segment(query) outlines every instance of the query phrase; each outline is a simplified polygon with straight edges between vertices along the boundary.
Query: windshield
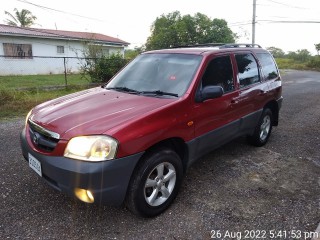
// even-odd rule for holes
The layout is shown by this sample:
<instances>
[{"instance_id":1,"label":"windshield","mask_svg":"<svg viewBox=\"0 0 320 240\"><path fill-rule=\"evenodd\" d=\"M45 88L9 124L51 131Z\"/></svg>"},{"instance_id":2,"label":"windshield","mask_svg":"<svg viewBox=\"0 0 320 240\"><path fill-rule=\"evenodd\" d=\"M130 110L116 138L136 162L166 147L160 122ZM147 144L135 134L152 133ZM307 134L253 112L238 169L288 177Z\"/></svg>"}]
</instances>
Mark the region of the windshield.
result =
<instances>
[{"instance_id":1,"label":"windshield","mask_svg":"<svg viewBox=\"0 0 320 240\"><path fill-rule=\"evenodd\" d=\"M182 96L186 91L201 61L202 57L198 55L184 54L143 54L139 56L130 63L117 75L106 86L107 89L124 90L129 93L142 94L146 95L151 94L159 96Z\"/></svg>"}]
</instances>

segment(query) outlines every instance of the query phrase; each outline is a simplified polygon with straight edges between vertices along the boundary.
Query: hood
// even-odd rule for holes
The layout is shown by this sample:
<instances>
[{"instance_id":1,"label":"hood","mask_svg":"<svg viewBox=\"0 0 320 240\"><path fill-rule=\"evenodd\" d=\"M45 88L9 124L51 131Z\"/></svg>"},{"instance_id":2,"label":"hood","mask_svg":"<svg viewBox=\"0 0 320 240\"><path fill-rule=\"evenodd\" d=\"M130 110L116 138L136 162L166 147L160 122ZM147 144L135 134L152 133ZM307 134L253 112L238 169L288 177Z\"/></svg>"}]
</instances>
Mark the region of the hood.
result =
<instances>
[{"instance_id":1,"label":"hood","mask_svg":"<svg viewBox=\"0 0 320 240\"><path fill-rule=\"evenodd\" d=\"M90 135L106 133L110 129L122 124L127 124L159 108L161 108L177 100L175 99L157 98L118 92L101 88L95 88L83 91L46 102L34 108L31 117L32 121L49 130L60 134L60 139L69 139L72 137L80 135Z\"/></svg>"}]
</instances>

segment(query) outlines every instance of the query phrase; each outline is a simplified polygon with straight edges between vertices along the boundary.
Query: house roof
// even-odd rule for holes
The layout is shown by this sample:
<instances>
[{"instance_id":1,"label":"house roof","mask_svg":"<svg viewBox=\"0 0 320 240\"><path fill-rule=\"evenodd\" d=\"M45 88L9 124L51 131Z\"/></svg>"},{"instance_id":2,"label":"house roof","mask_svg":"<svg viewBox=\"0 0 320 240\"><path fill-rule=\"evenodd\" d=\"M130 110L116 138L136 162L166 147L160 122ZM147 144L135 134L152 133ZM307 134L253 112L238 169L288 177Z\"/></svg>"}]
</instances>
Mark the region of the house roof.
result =
<instances>
[{"instance_id":1,"label":"house roof","mask_svg":"<svg viewBox=\"0 0 320 240\"><path fill-rule=\"evenodd\" d=\"M66 39L82 41L93 41L97 43L100 43L116 45L123 45L127 46L129 43L120 39L98 33L80 32L71 31L57 30L46 29L30 28L19 27L1 24L0 25L0 35L21 36L40 38Z\"/></svg>"}]
</instances>

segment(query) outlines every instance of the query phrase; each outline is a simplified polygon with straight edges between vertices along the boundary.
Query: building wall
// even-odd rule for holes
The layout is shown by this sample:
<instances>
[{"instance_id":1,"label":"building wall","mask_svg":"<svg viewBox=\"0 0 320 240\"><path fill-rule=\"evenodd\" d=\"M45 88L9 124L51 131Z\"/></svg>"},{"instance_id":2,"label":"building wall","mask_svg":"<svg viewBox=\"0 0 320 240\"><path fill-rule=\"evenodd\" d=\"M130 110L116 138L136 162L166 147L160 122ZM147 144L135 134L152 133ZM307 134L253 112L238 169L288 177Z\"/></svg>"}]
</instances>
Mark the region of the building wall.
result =
<instances>
[{"instance_id":1,"label":"building wall","mask_svg":"<svg viewBox=\"0 0 320 240\"><path fill-rule=\"evenodd\" d=\"M78 73L80 67L84 62L79 58L83 57L83 52L86 45L80 41L47 39L24 37L16 37L0 36L0 75L24 75L47 74L60 74L64 73L64 63L68 72ZM4 50L3 43L26 44L32 44L32 52L33 58L20 59L16 58L15 59L2 57L4 55ZM120 46L103 46L105 52L109 52L109 54L116 53L124 54L124 47ZM64 53L57 53L57 46L64 46ZM71 57L73 58L66 58Z\"/></svg>"}]
</instances>

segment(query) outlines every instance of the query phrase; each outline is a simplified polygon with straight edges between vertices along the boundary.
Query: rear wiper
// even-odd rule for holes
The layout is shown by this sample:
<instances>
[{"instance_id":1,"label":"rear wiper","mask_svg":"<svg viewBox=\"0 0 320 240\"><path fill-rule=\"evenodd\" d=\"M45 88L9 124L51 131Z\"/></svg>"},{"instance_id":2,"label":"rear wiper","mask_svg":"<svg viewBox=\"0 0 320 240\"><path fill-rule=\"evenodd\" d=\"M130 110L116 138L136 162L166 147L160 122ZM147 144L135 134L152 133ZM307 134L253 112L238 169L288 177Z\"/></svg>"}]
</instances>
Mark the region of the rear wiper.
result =
<instances>
[{"instance_id":1,"label":"rear wiper","mask_svg":"<svg viewBox=\"0 0 320 240\"><path fill-rule=\"evenodd\" d=\"M107 87L104 89L111 90L115 90L125 92L138 94L141 92L139 91L125 87Z\"/></svg>"},{"instance_id":2,"label":"rear wiper","mask_svg":"<svg viewBox=\"0 0 320 240\"><path fill-rule=\"evenodd\" d=\"M159 90L156 90L152 91L142 91L139 93L144 94L154 94L158 96L162 96L165 95L171 96L178 97L178 94L174 93L166 92Z\"/></svg>"}]
</instances>

